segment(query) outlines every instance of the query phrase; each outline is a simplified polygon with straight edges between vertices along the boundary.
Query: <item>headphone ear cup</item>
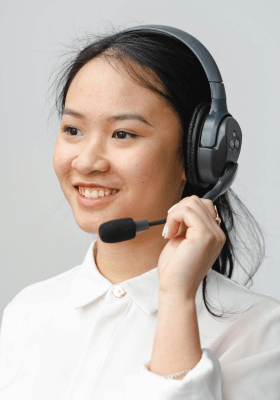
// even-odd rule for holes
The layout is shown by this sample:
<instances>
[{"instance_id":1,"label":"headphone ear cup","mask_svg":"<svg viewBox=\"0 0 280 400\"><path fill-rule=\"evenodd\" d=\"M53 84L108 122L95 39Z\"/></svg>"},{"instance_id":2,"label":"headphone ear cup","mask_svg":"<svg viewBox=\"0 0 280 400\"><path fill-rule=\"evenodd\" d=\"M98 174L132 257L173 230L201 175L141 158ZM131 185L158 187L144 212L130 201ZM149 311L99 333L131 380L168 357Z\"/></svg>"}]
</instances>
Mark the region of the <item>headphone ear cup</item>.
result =
<instances>
[{"instance_id":1,"label":"headphone ear cup","mask_svg":"<svg viewBox=\"0 0 280 400\"><path fill-rule=\"evenodd\" d=\"M209 185L204 183L199 180L197 164L197 154L199 143L199 141L204 123L210 111L211 107L211 103L205 101L198 104L194 110L189 125L187 133L184 138L185 146L184 144L185 154L185 170L187 181L190 185L201 187L205 187Z\"/></svg>"}]
</instances>

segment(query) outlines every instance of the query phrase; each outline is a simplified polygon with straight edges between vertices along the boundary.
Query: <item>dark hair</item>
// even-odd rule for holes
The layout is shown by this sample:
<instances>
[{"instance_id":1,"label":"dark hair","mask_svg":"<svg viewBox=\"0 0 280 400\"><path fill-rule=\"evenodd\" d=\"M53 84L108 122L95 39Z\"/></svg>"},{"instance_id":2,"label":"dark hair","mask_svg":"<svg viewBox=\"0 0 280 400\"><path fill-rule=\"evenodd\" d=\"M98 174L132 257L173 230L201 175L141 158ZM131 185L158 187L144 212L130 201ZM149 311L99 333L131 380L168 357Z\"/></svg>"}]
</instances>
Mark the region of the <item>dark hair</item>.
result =
<instances>
[{"instance_id":1,"label":"dark hair","mask_svg":"<svg viewBox=\"0 0 280 400\"><path fill-rule=\"evenodd\" d=\"M104 57L115 69L115 64L110 61L118 60L133 80L161 96L173 109L177 114L181 122L183 136L188 128L191 116L196 105L203 101L211 102L210 86L203 68L193 52L177 39L163 33L140 30L142 31L115 32L99 36L94 40L90 39L86 45L66 61L60 68L60 72L54 81L56 96L54 108L61 118L65 103L66 96L70 85L77 72L88 62L96 57ZM215 202L221 221L221 228L226 236L226 241L218 257L213 265L212 269L231 279L237 258L238 244L244 244L245 252L240 251L245 257L246 265L252 264L251 274L246 271L240 263L241 267L249 277L245 283L245 287L258 270L264 258L265 252L264 238L259 226L253 216L231 188L226 193L218 197ZM195 194L200 198L210 189L196 187L186 182L182 198ZM207 276L204 277L202 287L204 303L207 309L213 316L218 317L222 315L213 314L207 305L206 294L206 284ZM251 247L246 246L246 240L241 239L241 230L245 229L245 237L252 237ZM182 141L178 149L178 155L184 158ZM239 216L241 223L237 230Z\"/></svg>"}]
</instances>

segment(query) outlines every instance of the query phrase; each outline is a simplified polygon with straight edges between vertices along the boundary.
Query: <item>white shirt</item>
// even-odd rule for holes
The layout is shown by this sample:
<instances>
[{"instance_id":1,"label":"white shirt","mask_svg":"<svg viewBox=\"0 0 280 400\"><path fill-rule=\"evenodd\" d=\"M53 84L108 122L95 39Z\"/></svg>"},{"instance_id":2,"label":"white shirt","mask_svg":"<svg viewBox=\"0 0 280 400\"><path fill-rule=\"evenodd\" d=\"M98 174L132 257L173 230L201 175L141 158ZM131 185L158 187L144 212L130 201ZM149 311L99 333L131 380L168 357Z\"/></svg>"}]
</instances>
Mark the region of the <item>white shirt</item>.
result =
<instances>
[{"instance_id":1,"label":"white shirt","mask_svg":"<svg viewBox=\"0 0 280 400\"><path fill-rule=\"evenodd\" d=\"M225 311L234 307L239 313L227 319L213 317L207 310L203 302L201 284L196 295L196 302L202 353L202 357L198 364L180 380L169 379L148 370L157 323L158 297L158 273L156 268L136 277L115 285L101 275L94 262L93 249L96 240L91 243L82 264L54 277L31 285L21 290L5 308L2 319L0 342L0 400L182 400L280 400L280 299L271 296L255 293L212 270L208 273L207 298L210 304L218 307L213 313L220 314L219 310L222 305Z\"/></svg>"}]
</instances>

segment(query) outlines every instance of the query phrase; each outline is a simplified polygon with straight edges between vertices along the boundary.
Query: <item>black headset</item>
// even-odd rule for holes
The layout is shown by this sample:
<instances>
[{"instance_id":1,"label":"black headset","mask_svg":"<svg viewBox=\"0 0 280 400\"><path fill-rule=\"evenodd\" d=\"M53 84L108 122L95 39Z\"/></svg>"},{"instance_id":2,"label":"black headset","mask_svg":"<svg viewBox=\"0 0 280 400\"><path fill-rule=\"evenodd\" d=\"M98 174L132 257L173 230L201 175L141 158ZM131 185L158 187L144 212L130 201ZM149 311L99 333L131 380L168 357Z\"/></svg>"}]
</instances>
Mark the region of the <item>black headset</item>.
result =
<instances>
[{"instance_id":1,"label":"black headset","mask_svg":"<svg viewBox=\"0 0 280 400\"><path fill-rule=\"evenodd\" d=\"M194 37L186 32L177 28L163 25L141 25L123 30L123 33L131 31L144 30L161 32L174 37L186 45L198 59L203 67L209 82L211 93L211 102L200 102L195 108L190 121L188 129L184 137L184 149L185 171L187 180L190 184L198 187L205 188L211 185L211 189L202 197L214 201L228 189L236 178L238 167L237 161L241 150L242 134L239 124L227 110L225 89L220 72L213 58L205 46ZM166 219L150 222L146 220L134 222L131 218L124 218L106 222L99 227L99 234L102 241L109 243L113 243L134 238L136 233L148 230L152 226L165 223Z\"/></svg>"},{"instance_id":2,"label":"black headset","mask_svg":"<svg viewBox=\"0 0 280 400\"><path fill-rule=\"evenodd\" d=\"M220 72L213 58L205 46L194 37L186 32L177 28L163 25L143 25L124 30L123 32L138 30L148 30L161 32L173 36L182 42L193 52L200 62L205 72L208 79L211 91L211 104L207 102L202 102L197 105L192 115L188 130L185 136L184 146L186 178L189 183L195 186L204 188L211 184L216 184L227 168L236 163L240 154L242 141L242 133L239 125L228 111L226 101L226 96L225 89Z\"/></svg>"}]
</instances>

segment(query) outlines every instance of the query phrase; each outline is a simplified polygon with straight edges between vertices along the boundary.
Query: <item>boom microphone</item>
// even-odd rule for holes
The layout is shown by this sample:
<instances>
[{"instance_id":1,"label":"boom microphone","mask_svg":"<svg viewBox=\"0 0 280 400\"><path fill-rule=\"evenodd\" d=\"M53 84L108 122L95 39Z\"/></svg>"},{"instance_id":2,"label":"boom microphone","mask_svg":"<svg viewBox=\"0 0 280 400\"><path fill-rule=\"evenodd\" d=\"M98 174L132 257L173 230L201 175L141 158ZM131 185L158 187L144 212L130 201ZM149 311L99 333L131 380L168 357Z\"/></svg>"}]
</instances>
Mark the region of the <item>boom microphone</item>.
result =
<instances>
[{"instance_id":1,"label":"boom microphone","mask_svg":"<svg viewBox=\"0 0 280 400\"><path fill-rule=\"evenodd\" d=\"M135 238L136 234L145 231L149 230L149 227L166 223L166 219L159 220L151 222L148 222L148 220L141 220L136 222L131 218L123 218L119 219L111 220L100 225L99 230L99 235L101 240L106 243L115 243L124 241L129 240ZM227 168L223 175L219 179L215 186L208 192L202 197L205 199L209 199L214 202L219 196L225 193L232 184L236 177L238 168L238 163L237 163Z\"/></svg>"}]
</instances>

